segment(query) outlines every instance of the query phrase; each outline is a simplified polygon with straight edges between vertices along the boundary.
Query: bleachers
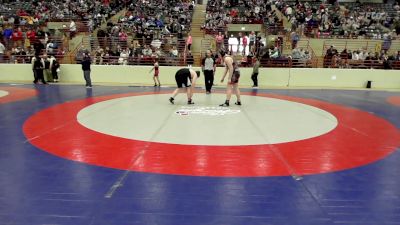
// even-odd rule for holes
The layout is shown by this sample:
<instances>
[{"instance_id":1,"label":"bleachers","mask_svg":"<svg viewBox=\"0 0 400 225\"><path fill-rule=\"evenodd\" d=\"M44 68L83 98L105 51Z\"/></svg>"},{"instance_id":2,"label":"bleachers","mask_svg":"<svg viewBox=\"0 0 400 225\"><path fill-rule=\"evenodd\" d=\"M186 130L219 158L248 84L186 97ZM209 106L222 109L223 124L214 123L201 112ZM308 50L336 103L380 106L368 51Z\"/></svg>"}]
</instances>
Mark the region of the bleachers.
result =
<instances>
[{"instance_id":1,"label":"bleachers","mask_svg":"<svg viewBox=\"0 0 400 225\"><path fill-rule=\"evenodd\" d=\"M132 38L125 42L122 42L118 40L113 40L109 38L99 38L89 37L84 39L83 38L81 45L85 49L75 49L76 57L74 62L79 63L80 57L80 51L86 51L90 53L94 59L94 63L98 64L119 65L117 64L132 65L152 65L155 59L158 59L160 65L167 66L180 66L185 64L185 58L186 54L185 41L182 39L178 39L175 37L168 37L161 39L159 43L152 42L151 40ZM130 53L126 60L122 61L121 57L118 53L118 46L121 46L121 51L123 46L129 49ZM152 55L145 55L141 53L145 45L151 46ZM171 55L171 49L175 46L178 52L177 57ZM156 46L154 45L159 45L160 47Z\"/></svg>"},{"instance_id":2,"label":"bleachers","mask_svg":"<svg viewBox=\"0 0 400 225\"><path fill-rule=\"evenodd\" d=\"M387 69L400 70L400 61L391 60L387 61L387 63L389 67L385 68L385 62L382 60L352 60L340 59L342 60L336 62L332 62L332 60L329 60L325 59L324 61L324 65L328 68L336 68L355 69Z\"/></svg>"},{"instance_id":3,"label":"bleachers","mask_svg":"<svg viewBox=\"0 0 400 225\"><path fill-rule=\"evenodd\" d=\"M224 3L220 1L211 0L207 2L206 15L206 19L205 23L203 27L206 34L212 34L214 35L220 32L224 33L228 24L265 24L268 17L271 12L271 6L269 2L264 4L259 4L259 2L251 1L241 1L236 5L231 5L228 1Z\"/></svg>"},{"instance_id":4,"label":"bleachers","mask_svg":"<svg viewBox=\"0 0 400 225\"><path fill-rule=\"evenodd\" d=\"M118 24L124 29L130 30L133 35L135 35L135 31L141 30L142 31L158 29L162 35L183 35L191 31L191 24L193 13L193 6L188 2L180 0L176 0L174 1L151 1L144 3L137 1L132 2L123 16L119 18Z\"/></svg>"},{"instance_id":5,"label":"bleachers","mask_svg":"<svg viewBox=\"0 0 400 225\"><path fill-rule=\"evenodd\" d=\"M399 13L394 9L392 4L366 3L353 3L339 2L340 5L331 5L314 1L301 1L303 10L298 10L299 5L293 6L295 2L284 2L278 1L276 6L285 14L286 3L292 5L293 11L292 16L296 16L295 25L298 27L304 24L304 35L308 37L317 38L324 38L329 39L333 38L358 39L384 39L384 34L390 32L394 25L399 19ZM308 18L309 22L298 22L298 17L302 11L303 15L308 14L307 10L312 10L313 14L312 19ZM327 21L323 19L325 15L328 15Z\"/></svg>"},{"instance_id":6,"label":"bleachers","mask_svg":"<svg viewBox=\"0 0 400 225\"><path fill-rule=\"evenodd\" d=\"M327 50L330 46L334 46L339 52L343 51L344 49L351 50L365 50L368 52L380 52L382 49L383 41L379 40L348 40L332 39L330 40L325 40L323 44L323 50L322 55L326 55L325 54ZM391 47L388 52L388 53L393 54L397 51L400 50L400 40L393 40L391 43Z\"/></svg>"},{"instance_id":7,"label":"bleachers","mask_svg":"<svg viewBox=\"0 0 400 225\"><path fill-rule=\"evenodd\" d=\"M395 48L391 48L387 51L382 49L382 40L328 40L324 42L323 52L322 54L324 57L323 66L330 68L339 68L362 69L400 69L398 60L391 58L400 50L396 46L400 46L400 41L396 40L391 43ZM354 51L361 52L364 54L372 54L373 59L363 58L357 59L348 56L349 52L356 52ZM337 54L334 54L333 57L329 57L326 55L328 50L332 45L337 52ZM341 52L346 49L347 51L347 55ZM386 56L388 60L383 60Z\"/></svg>"},{"instance_id":8,"label":"bleachers","mask_svg":"<svg viewBox=\"0 0 400 225\"><path fill-rule=\"evenodd\" d=\"M186 64L186 50L185 40L176 33L168 35L162 34L161 28L153 27L147 29L154 31L154 37L160 39L161 46L158 51L156 47L152 47L153 55L149 56L145 56L138 54L132 54L127 58L126 63L120 63L121 56L117 54L118 45L124 48L136 49L130 46L135 43L139 43L142 47L146 45L151 45L152 40L144 38L134 38L135 33L130 31L129 26L126 28L129 36L126 42L119 41L117 37L113 37L99 38L86 36L79 46L85 46L85 49L77 48L72 50L71 59L63 59L66 52L61 53L55 50L56 57L62 62L70 62L74 63L79 62L79 55L84 50L90 52L93 57L95 63L110 64L139 65L151 65L156 58L159 60L160 65L177 65L181 66ZM281 51L281 56L276 59L262 59L261 64L267 67L286 67L290 68L303 67L318 67L318 58L309 44L308 40L301 39L297 44L298 48L306 50L310 53L311 59L307 60L299 59L293 59L289 53ZM373 52L379 52L382 48L382 40L362 40L326 39L323 45L322 55L324 55L327 49L333 44L340 54L343 49L356 50L361 49ZM382 69L385 67L382 61L376 60L368 61L346 60L346 68L369 68ZM233 19L231 23L255 23L262 22L267 26L266 33L282 35L283 25L282 21L274 24L267 24L266 21ZM16 55L6 54L4 58L8 63L29 63L33 54L25 55ZM16 13L19 8L17 4L11 3L9 8L0 7L0 13ZM78 32L88 32L88 27L87 21L77 20ZM56 37L51 36L49 39L54 41L61 49L63 45L63 40L60 36ZM201 46L203 54L203 49L211 48L215 48L215 43L207 40ZM400 41L393 41L390 53L400 49ZM338 62L334 62L334 65L331 60L323 63L326 67L341 67ZM225 31L226 26L206 31L210 34L215 34L220 31ZM172 46L176 46L179 53L177 57L173 57L170 53ZM248 60L243 57L242 66L253 66L251 61ZM104 52L108 46L109 55L102 55L97 52L101 47ZM53 20L62 21L69 24L69 15L61 19L51 19ZM386 5L378 5L383 9L388 10L388 15L394 15L393 10L389 11ZM284 41L283 47L289 49L290 41L289 38ZM399 69L398 62L391 62L392 69ZM332 38L332 35L317 34L318 37ZM308 2L312 6L318 7L321 2ZM160 11L156 9L149 13L154 16ZM179 16L179 12L174 12L170 19ZM124 27L127 23L120 23L120 27ZM239 14L245 9L239 8ZM306 34L313 31L306 29ZM242 58L241 53L236 56ZM23 5L24 10L28 5ZM19 26L24 29L27 26ZM64 30L68 33L68 27ZM73 18L80 18L75 15ZM170 20L167 16L166 21ZM156 50L159 53L155 54Z\"/></svg>"}]
</instances>

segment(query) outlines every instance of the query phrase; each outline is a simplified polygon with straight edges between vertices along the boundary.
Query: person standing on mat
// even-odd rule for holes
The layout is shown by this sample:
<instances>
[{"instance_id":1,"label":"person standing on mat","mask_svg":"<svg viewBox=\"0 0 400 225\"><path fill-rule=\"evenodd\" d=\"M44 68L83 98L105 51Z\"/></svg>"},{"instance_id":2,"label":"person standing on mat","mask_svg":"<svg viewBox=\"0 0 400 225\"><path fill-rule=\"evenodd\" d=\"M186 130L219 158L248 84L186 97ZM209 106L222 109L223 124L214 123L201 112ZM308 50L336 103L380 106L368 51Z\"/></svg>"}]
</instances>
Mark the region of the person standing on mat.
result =
<instances>
[{"instance_id":1,"label":"person standing on mat","mask_svg":"<svg viewBox=\"0 0 400 225\"><path fill-rule=\"evenodd\" d=\"M253 82L253 86L251 87L255 88L258 88L258 78L260 63L260 61L258 57L255 57L256 60L253 67L253 72L251 78Z\"/></svg>"},{"instance_id":2,"label":"person standing on mat","mask_svg":"<svg viewBox=\"0 0 400 225\"><path fill-rule=\"evenodd\" d=\"M159 78L159 65L158 60L156 57L153 68L150 71L150 73L154 70L153 80L155 84L154 83L154 87L158 86L161 87L160 81Z\"/></svg>"},{"instance_id":3,"label":"person standing on mat","mask_svg":"<svg viewBox=\"0 0 400 225\"><path fill-rule=\"evenodd\" d=\"M47 84L47 83L44 78L43 71L45 67L45 63L43 59L37 54L32 59L32 68L34 72L34 79L33 83L37 84L40 79L43 84Z\"/></svg>"},{"instance_id":4,"label":"person standing on mat","mask_svg":"<svg viewBox=\"0 0 400 225\"><path fill-rule=\"evenodd\" d=\"M212 56L211 50L207 50L206 55L206 59L205 57L202 61L202 70L204 74L205 80L206 94L210 94L211 93L211 89L213 85L214 79L214 74L216 69L216 65L215 60Z\"/></svg>"},{"instance_id":5,"label":"person standing on mat","mask_svg":"<svg viewBox=\"0 0 400 225\"><path fill-rule=\"evenodd\" d=\"M86 82L86 88L92 88L91 77L90 78L91 68L91 59L88 53L85 52L83 58L83 59L81 63L82 65L82 69L84 74L84 78Z\"/></svg>"},{"instance_id":6,"label":"person standing on mat","mask_svg":"<svg viewBox=\"0 0 400 225\"><path fill-rule=\"evenodd\" d=\"M240 72L239 70L238 63L234 61L232 57L231 56L226 54L225 50L221 49L219 52L221 58L222 56L223 60L223 61L225 65L225 71L221 80L222 84L227 74L228 76L227 88L226 93L226 99L225 103L221 104L220 106L228 107L232 93L233 92L236 96L237 100L235 104L237 105L241 105L240 92L239 87L238 89L238 84L240 76Z\"/></svg>"},{"instance_id":7,"label":"person standing on mat","mask_svg":"<svg viewBox=\"0 0 400 225\"><path fill-rule=\"evenodd\" d=\"M175 79L177 84L177 87L172 94L172 97L169 98L170 104L174 104L175 97L181 92L186 92L187 94L188 102L186 103L191 104L195 104L192 100L193 92L195 87L196 81L200 76L200 71L194 71L193 69L189 68L183 68L179 70L178 70L175 75Z\"/></svg>"}]
</instances>

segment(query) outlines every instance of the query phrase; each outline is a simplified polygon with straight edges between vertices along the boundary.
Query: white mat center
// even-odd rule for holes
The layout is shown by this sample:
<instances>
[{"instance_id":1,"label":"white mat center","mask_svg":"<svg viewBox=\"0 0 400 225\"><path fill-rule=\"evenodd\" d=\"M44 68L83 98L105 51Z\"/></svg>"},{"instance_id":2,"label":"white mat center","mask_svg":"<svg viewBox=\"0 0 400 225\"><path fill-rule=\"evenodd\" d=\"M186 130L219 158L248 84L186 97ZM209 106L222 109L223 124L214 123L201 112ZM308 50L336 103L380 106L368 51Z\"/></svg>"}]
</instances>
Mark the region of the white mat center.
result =
<instances>
[{"instance_id":1,"label":"white mat center","mask_svg":"<svg viewBox=\"0 0 400 225\"><path fill-rule=\"evenodd\" d=\"M194 98L195 104L190 106L186 105L185 95L179 95L176 99L176 104L172 105L168 102L169 94L157 94L121 98L104 101L89 106L83 109L78 113L77 118L80 124L90 129L109 135L137 140L176 144L233 146L241 145L275 144L301 140L316 137L327 133L335 128L338 123L337 119L328 112L312 106L294 102L271 98L242 95L243 106L234 106L235 97L233 95L231 106L226 108L217 106L224 102L225 95L221 94L206 95L202 94L195 94Z\"/></svg>"}]
</instances>

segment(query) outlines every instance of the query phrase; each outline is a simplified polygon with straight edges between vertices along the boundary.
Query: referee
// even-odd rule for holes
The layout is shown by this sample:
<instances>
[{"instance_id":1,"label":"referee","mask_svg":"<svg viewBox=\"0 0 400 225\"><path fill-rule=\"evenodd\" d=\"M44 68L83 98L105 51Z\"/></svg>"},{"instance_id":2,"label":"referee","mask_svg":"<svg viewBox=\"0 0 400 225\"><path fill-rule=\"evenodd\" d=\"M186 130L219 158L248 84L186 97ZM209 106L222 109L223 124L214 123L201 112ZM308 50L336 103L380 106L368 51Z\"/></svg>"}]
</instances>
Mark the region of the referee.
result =
<instances>
[{"instance_id":1,"label":"referee","mask_svg":"<svg viewBox=\"0 0 400 225\"><path fill-rule=\"evenodd\" d=\"M214 79L214 75L216 68L216 64L215 60L212 56L212 54L211 50L207 50L206 55L206 56L202 61L202 70L204 74L205 79L206 93L206 94L210 94L211 93L211 89L213 85Z\"/></svg>"}]
</instances>

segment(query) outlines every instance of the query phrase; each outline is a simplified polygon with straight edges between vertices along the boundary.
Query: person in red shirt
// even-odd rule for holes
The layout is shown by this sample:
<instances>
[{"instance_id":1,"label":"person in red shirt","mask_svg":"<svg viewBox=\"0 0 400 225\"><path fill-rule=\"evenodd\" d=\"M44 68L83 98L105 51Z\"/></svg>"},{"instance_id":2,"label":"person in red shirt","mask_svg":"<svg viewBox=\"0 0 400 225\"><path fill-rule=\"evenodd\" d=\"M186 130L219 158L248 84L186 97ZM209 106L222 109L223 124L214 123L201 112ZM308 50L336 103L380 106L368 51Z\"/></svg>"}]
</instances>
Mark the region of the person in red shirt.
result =
<instances>
[{"instance_id":1,"label":"person in red shirt","mask_svg":"<svg viewBox=\"0 0 400 225\"><path fill-rule=\"evenodd\" d=\"M26 33L26 37L27 37L29 41L29 45L33 45L35 43L36 37L36 33L33 29L29 29Z\"/></svg>"},{"instance_id":2,"label":"person in red shirt","mask_svg":"<svg viewBox=\"0 0 400 225\"><path fill-rule=\"evenodd\" d=\"M246 32L242 37L242 41L243 49L242 53L245 57L246 53L246 50L248 42L248 38Z\"/></svg>"},{"instance_id":3,"label":"person in red shirt","mask_svg":"<svg viewBox=\"0 0 400 225\"><path fill-rule=\"evenodd\" d=\"M123 30L122 29L119 33L119 38L120 44L122 48L126 48L127 46L127 40L128 36L126 32Z\"/></svg>"},{"instance_id":4,"label":"person in red shirt","mask_svg":"<svg viewBox=\"0 0 400 225\"><path fill-rule=\"evenodd\" d=\"M238 10L236 9L232 9L230 13L230 15L234 18L238 16Z\"/></svg>"},{"instance_id":5,"label":"person in red shirt","mask_svg":"<svg viewBox=\"0 0 400 225\"><path fill-rule=\"evenodd\" d=\"M154 62L154 66L153 67L150 71L150 74L154 69L154 74L153 78L155 85L154 83L154 87L158 86L161 87L160 81L159 78L159 65L157 57Z\"/></svg>"},{"instance_id":6,"label":"person in red shirt","mask_svg":"<svg viewBox=\"0 0 400 225\"><path fill-rule=\"evenodd\" d=\"M14 47L23 47L22 41L23 39L23 34L21 28L18 28L17 31L15 31L13 32L12 39L14 43Z\"/></svg>"},{"instance_id":7,"label":"person in red shirt","mask_svg":"<svg viewBox=\"0 0 400 225\"><path fill-rule=\"evenodd\" d=\"M17 15L21 17L22 16L28 16L27 11L26 13L23 9L19 9L18 11L17 9Z\"/></svg>"}]
</instances>

